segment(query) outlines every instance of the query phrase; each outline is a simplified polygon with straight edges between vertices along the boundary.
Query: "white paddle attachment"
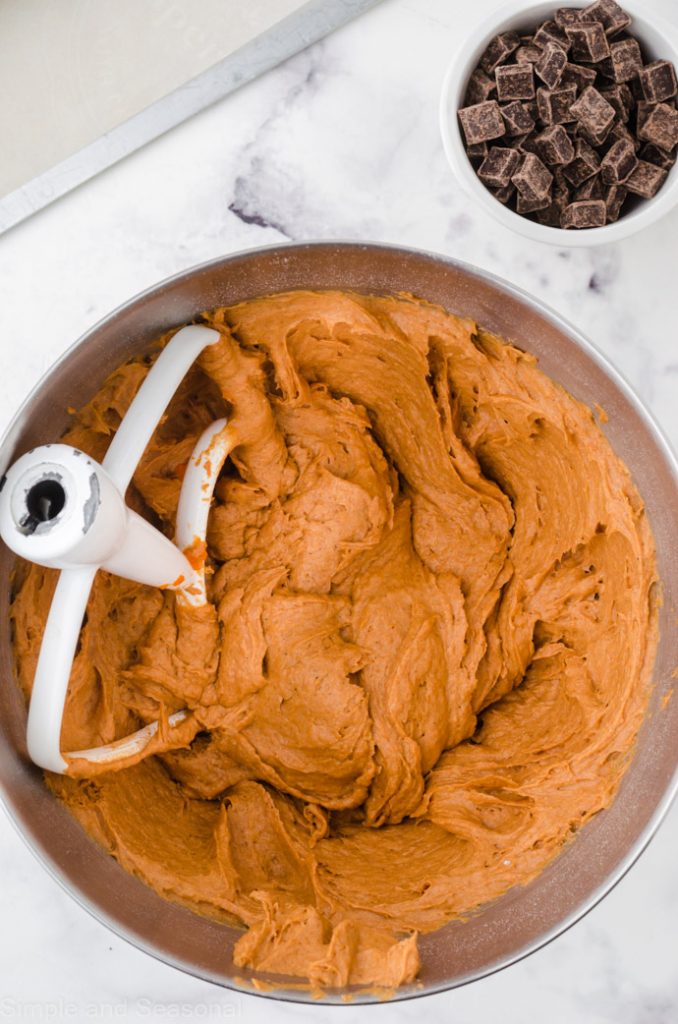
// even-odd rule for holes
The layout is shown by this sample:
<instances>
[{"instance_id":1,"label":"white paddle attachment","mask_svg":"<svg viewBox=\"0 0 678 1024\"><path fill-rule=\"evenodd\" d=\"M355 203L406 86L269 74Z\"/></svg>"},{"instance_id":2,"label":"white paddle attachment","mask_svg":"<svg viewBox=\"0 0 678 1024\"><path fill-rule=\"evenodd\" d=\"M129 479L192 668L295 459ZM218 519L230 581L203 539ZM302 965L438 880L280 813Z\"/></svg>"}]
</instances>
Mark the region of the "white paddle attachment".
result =
<instances>
[{"instance_id":1,"label":"white paddle attachment","mask_svg":"<svg viewBox=\"0 0 678 1024\"><path fill-rule=\"evenodd\" d=\"M142 751L158 731L157 721L133 734L104 746L61 754L60 737L68 683L90 591L98 568L134 581L175 591L179 600L193 606L205 605L204 551L208 515L216 480L236 440L224 419L209 426L195 446L182 484L173 543L126 505L124 497L134 471L162 415L185 374L204 348L219 341L218 331L195 325L178 330L154 363L120 425L101 464L66 444L48 444L26 453L8 470L0 494L0 535L9 548L27 560L61 571L47 620L34 679L28 719L27 744L30 757L39 766L61 774L68 770L68 759L82 759L97 763L110 763ZM189 712L180 710L168 718L170 727L179 723Z\"/></svg>"}]
</instances>

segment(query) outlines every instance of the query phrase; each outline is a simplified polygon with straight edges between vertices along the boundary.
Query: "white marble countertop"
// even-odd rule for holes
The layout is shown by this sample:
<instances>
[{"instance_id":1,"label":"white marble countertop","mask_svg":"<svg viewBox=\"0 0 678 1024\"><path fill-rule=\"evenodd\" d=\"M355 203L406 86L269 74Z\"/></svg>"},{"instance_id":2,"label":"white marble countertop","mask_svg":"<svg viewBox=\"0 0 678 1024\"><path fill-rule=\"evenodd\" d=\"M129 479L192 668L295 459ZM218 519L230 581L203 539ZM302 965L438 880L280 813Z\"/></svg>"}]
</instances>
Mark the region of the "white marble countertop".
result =
<instances>
[{"instance_id":1,"label":"white marble countertop","mask_svg":"<svg viewBox=\"0 0 678 1024\"><path fill-rule=\"evenodd\" d=\"M678 210L641 235L607 248L565 251L530 243L489 220L461 194L446 164L437 129L437 99L445 67L471 23L491 10L494 0L386 0L369 14L134 155L0 239L0 430L27 391L72 340L117 304L168 275L219 254L281 241L332 238L386 241L439 251L487 268L539 296L585 331L625 374L655 414L674 445L678 445L678 342L675 331ZM97 1009L102 1020L240 1019L250 1022L387 1020L406 1024L424 1014L430 1021L575 1024L670 1024L678 1020L678 806L674 808L650 848L612 894L572 930L532 957L486 980L427 1000L361 1008L302 1007L231 993L164 966L120 940L80 909L39 866L4 816L0 813L0 1018L37 1021L90 1019ZM652 6L675 18L675 0L646 0Z\"/></svg>"}]
</instances>

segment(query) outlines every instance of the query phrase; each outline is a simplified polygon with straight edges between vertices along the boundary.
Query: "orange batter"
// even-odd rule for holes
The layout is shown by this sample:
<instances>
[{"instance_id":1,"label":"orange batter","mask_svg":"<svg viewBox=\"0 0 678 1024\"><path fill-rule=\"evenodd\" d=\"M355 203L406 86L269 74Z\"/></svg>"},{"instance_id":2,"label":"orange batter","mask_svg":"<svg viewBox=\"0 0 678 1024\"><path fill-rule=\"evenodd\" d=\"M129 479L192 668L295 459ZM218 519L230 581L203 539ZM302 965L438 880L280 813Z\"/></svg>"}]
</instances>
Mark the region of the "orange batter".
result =
<instances>
[{"instance_id":1,"label":"orange batter","mask_svg":"<svg viewBox=\"0 0 678 1024\"><path fill-rule=\"evenodd\" d=\"M199 434L216 417L227 415L240 441L217 487L208 533L209 605L199 610L179 607L173 595L98 573L70 683L62 740L64 750L107 743L159 717L163 723L152 757L86 780L94 769L82 761L48 782L87 829L127 868L165 896L247 927L236 947L237 965L308 979L313 985L402 984L417 976L417 936L535 876L583 823L612 800L644 714L656 641L655 557L642 501L590 412L539 371L533 358L465 320L412 298L291 291L205 315L223 336L185 380L139 465L127 500L171 536L184 466ZM119 368L76 418L65 440L100 459L148 368L140 360ZM28 694L55 573L33 566L23 570L12 610L20 681ZM187 706L192 715L174 731L166 722L169 714Z\"/></svg>"}]
</instances>

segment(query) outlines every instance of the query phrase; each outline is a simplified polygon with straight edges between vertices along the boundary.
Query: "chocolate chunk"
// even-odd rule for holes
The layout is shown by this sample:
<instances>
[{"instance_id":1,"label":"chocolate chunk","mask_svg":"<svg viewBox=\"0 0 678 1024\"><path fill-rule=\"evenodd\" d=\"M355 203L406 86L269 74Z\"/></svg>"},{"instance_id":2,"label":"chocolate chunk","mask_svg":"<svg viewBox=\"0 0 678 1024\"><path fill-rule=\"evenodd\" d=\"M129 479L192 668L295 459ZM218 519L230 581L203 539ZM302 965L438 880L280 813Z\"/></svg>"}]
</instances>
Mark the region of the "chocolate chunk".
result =
<instances>
[{"instance_id":1,"label":"chocolate chunk","mask_svg":"<svg viewBox=\"0 0 678 1024\"><path fill-rule=\"evenodd\" d=\"M647 143L640 149L639 158L666 170L670 170L675 165L677 157L676 151L666 152L658 147L651 143Z\"/></svg>"},{"instance_id":2,"label":"chocolate chunk","mask_svg":"<svg viewBox=\"0 0 678 1024\"><path fill-rule=\"evenodd\" d=\"M555 180L553 187L553 202L559 204L562 211L569 203L571 203L571 190L569 182L562 172L563 167L556 167L553 176Z\"/></svg>"},{"instance_id":3,"label":"chocolate chunk","mask_svg":"<svg viewBox=\"0 0 678 1024\"><path fill-rule=\"evenodd\" d=\"M571 201L571 192L570 183L565 176L563 167L556 167L554 171L554 179L555 183L553 188L554 200L560 201L563 207Z\"/></svg>"},{"instance_id":4,"label":"chocolate chunk","mask_svg":"<svg viewBox=\"0 0 678 1024\"><path fill-rule=\"evenodd\" d=\"M554 201L546 208L536 212L536 219L541 225L549 227L560 228L560 221L562 213L562 207Z\"/></svg>"},{"instance_id":5,"label":"chocolate chunk","mask_svg":"<svg viewBox=\"0 0 678 1024\"><path fill-rule=\"evenodd\" d=\"M488 155L477 172L480 179L487 185L498 189L504 188L510 184L512 176L517 169L521 159L521 154L515 149L494 146L489 149Z\"/></svg>"},{"instance_id":6,"label":"chocolate chunk","mask_svg":"<svg viewBox=\"0 0 678 1024\"><path fill-rule=\"evenodd\" d=\"M653 198L664 183L669 172L643 160L639 160L634 170L624 184L628 191L645 199Z\"/></svg>"},{"instance_id":7,"label":"chocolate chunk","mask_svg":"<svg viewBox=\"0 0 678 1024\"><path fill-rule=\"evenodd\" d=\"M582 13L580 9L567 7L556 10L554 17L555 23L561 28L565 30L567 26L577 24L581 19Z\"/></svg>"},{"instance_id":8,"label":"chocolate chunk","mask_svg":"<svg viewBox=\"0 0 678 1024\"><path fill-rule=\"evenodd\" d=\"M569 163L574 159L575 153L573 143L562 125L558 124L546 129L536 137L535 142L538 154L546 164L555 165L564 165Z\"/></svg>"},{"instance_id":9,"label":"chocolate chunk","mask_svg":"<svg viewBox=\"0 0 678 1024\"><path fill-rule=\"evenodd\" d=\"M602 87L606 84L603 80L607 80L611 83L615 81L615 76L614 69L611 57L607 57L595 64L585 65L589 68L596 71L598 81Z\"/></svg>"},{"instance_id":10,"label":"chocolate chunk","mask_svg":"<svg viewBox=\"0 0 678 1024\"><path fill-rule=\"evenodd\" d=\"M518 169L513 175L511 180L523 197L528 200L543 199L550 191L553 181L553 176L537 155L528 153L523 159Z\"/></svg>"},{"instance_id":11,"label":"chocolate chunk","mask_svg":"<svg viewBox=\"0 0 678 1024\"><path fill-rule=\"evenodd\" d=\"M624 185L612 184L608 189L604 197L606 208L607 223L617 221L623 205L628 195L628 190Z\"/></svg>"},{"instance_id":12,"label":"chocolate chunk","mask_svg":"<svg viewBox=\"0 0 678 1024\"><path fill-rule=\"evenodd\" d=\"M473 165L477 168L487 156L488 152L488 144L485 142L481 142L468 146L467 147L466 152Z\"/></svg>"},{"instance_id":13,"label":"chocolate chunk","mask_svg":"<svg viewBox=\"0 0 678 1024\"><path fill-rule=\"evenodd\" d=\"M605 197L600 175L594 175L588 179L575 191L574 196L575 201L595 199L601 199Z\"/></svg>"},{"instance_id":14,"label":"chocolate chunk","mask_svg":"<svg viewBox=\"0 0 678 1024\"><path fill-rule=\"evenodd\" d=\"M583 229L601 227L605 225L606 219L606 206L604 200L581 200L569 204L562 213L561 226L566 229Z\"/></svg>"},{"instance_id":15,"label":"chocolate chunk","mask_svg":"<svg viewBox=\"0 0 678 1024\"><path fill-rule=\"evenodd\" d=\"M506 131L509 136L516 136L528 134L534 130L535 126L535 120L527 106L519 101L515 101L501 106L501 113L506 126Z\"/></svg>"},{"instance_id":16,"label":"chocolate chunk","mask_svg":"<svg viewBox=\"0 0 678 1024\"><path fill-rule=\"evenodd\" d=\"M573 134L573 138L584 138L588 143L594 147L594 150L599 150L607 140L607 138L611 130L609 128L596 135L583 125L578 124Z\"/></svg>"},{"instance_id":17,"label":"chocolate chunk","mask_svg":"<svg viewBox=\"0 0 678 1024\"><path fill-rule=\"evenodd\" d=\"M597 0L580 12L582 20L596 20L601 22L608 36L614 36L631 24L631 17L613 0Z\"/></svg>"},{"instance_id":18,"label":"chocolate chunk","mask_svg":"<svg viewBox=\"0 0 678 1024\"><path fill-rule=\"evenodd\" d=\"M589 129L579 124L577 128L575 135L583 138L595 148L600 149L609 141L609 135L612 133L610 128L602 130L600 133L594 133Z\"/></svg>"},{"instance_id":19,"label":"chocolate chunk","mask_svg":"<svg viewBox=\"0 0 678 1024\"><path fill-rule=\"evenodd\" d=\"M470 145L479 142L490 141L503 136L506 132L499 105L494 99L484 102L460 109L458 115L462 125L466 141Z\"/></svg>"},{"instance_id":20,"label":"chocolate chunk","mask_svg":"<svg viewBox=\"0 0 678 1024\"><path fill-rule=\"evenodd\" d=\"M542 54L542 49L534 43L529 43L520 46L515 52L514 56L516 63L527 63L536 64L539 60Z\"/></svg>"},{"instance_id":21,"label":"chocolate chunk","mask_svg":"<svg viewBox=\"0 0 678 1024\"><path fill-rule=\"evenodd\" d=\"M559 27L555 21L549 20L540 25L534 36L534 43L544 48L549 42L554 43L559 46L567 53L570 47L570 42L566 33L563 29Z\"/></svg>"},{"instance_id":22,"label":"chocolate chunk","mask_svg":"<svg viewBox=\"0 0 678 1024\"><path fill-rule=\"evenodd\" d=\"M605 99L595 87L589 85L571 107L571 112L575 117L589 139L595 143L602 143L613 124L615 117L614 108Z\"/></svg>"},{"instance_id":23,"label":"chocolate chunk","mask_svg":"<svg viewBox=\"0 0 678 1024\"><path fill-rule=\"evenodd\" d=\"M595 84L597 76L596 69L574 64L568 62L565 67L561 80L560 86L565 87L571 85L575 85L578 91L583 91L587 86Z\"/></svg>"},{"instance_id":24,"label":"chocolate chunk","mask_svg":"<svg viewBox=\"0 0 678 1024\"><path fill-rule=\"evenodd\" d=\"M465 105L469 106L484 102L490 98L496 90L496 84L493 78L490 78L485 72L478 68L473 71L469 79L465 97Z\"/></svg>"},{"instance_id":25,"label":"chocolate chunk","mask_svg":"<svg viewBox=\"0 0 678 1024\"><path fill-rule=\"evenodd\" d=\"M576 85L569 85L562 88L551 90L537 88L537 100L539 115L544 124L548 125L575 121L575 116L572 112L572 108L577 96Z\"/></svg>"},{"instance_id":26,"label":"chocolate chunk","mask_svg":"<svg viewBox=\"0 0 678 1024\"><path fill-rule=\"evenodd\" d=\"M601 175L605 184L623 183L633 170L637 163L635 148L632 142L625 139L620 139L612 145L601 161Z\"/></svg>"},{"instance_id":27,"label":"chocolate chunk","mask_svg":"<svg viewBox=\"0 0 678 1024\"><path fill-rule=\"evenodd\" d=\"M515 186L511 183L503 188L495 189L491 188L490 191L496 199L505 205L512 199L516 191Z\"/></svg>"},{"instance_id":28,"label":"chocolate chunk","mask_svg":"<svg viewBox=\"0 0 678 1024\"><path fill-rule=\"evenodd\" d=\"M635 126L636 133L639 134L647 119L647 118L656 105L642 100L637 103L636 111Z\"/></svg>"},{"instance_id":29,"label":"chocolate chunk","mask_svg":"<svg viewBox=\"0 0 678 1024\"><path fill-rule=\"evenodd\" d=\"M605 141L605 145L609 150L617 141L624 140L630 144L636 153L640 148L640 142L629 130L626 125L619 122L615 122L612 127Z\"/></svg>"},{"instance_id":30,"label":"chocolate chunk","mask_svg":"<svg viewBox=\"0 0 678 1024\"><path fill-rule=\"evenodd\" d=\"M537 121L539 116L538 113L538 108L536 98L531 100L527 101L523 104L525 108L533 119Z\"/></svg>"},{"instance_id":31,"label":"chocolate chunk","mask_svg":"<svg viewBox=\"0 0 678 1024\"><path fill-rule=\"evenodd\" d=\"M517 142L516 147L522 154L537 154L537 149L536 142L537 134L533 132L523 137Z\"/></svg>"},{"instance_id":32,"label":"chocolate chunk","mask_svg":"<svg viewBox=\"0 0 678 1024\"><path fill-rule=\"evenodd\" d=\"M638 75L628 83L628 85L634 97L637 102L644 101L641 83Z\"/></svg>"},{"instance_id":33,"label":"chocolate chunk","mask_svg":"<svg viewBox=\"0 0 678 1024\"><path fill-rule=\"evenodd\" d=\"M501 102L506 101L530 99L535 95L535 89L533 69L532 64L518 64L514 65L506 65L498 67L495 72L498 98Z\"/></svg>"},{"instance_id":34,"label":"chocolate chunk","mask_svg":"<svg viewBox=\"0 0 678 1024\"><path fill-rule=\"evenodd\" d=\"M505 61L518 47L520 43L518 35L512 32L508 32L499 35L490 42L479 62L479 67L489 75L493 73L497 67Z\"/></svg>"},{"instance_id":35,"label":"chocolate chunk","mask_svg":"<svg viewBox=\"0 0 678 1024\"><path fill-rule=\"evenodd\" d=\"M614 81L618 83L630 81L635 78L643 67L642 55L638 41L633 38L626 38L617 42L612 43L610 47L610 56L612 63Z\"/></svg>"},{"instance_id":36,"label":"chocolate chunk","mask_svg":"<svg viewBox=\"0 0 678 1024\"><path fill-rule=\"evenodd\" d=\"M527 199L518 191L516 209L519 215L524 215L544 209L551 205L552 200L550 193L541 198L533 199Z\"/></svg>"},{"instance_id":37,"label":"chocolate chunk","mask_svg":"<svg viewBox=\"0 0 678 1024\"><path fill-rule=\"evenodd\" d=\"M560 47L553 43L548 43L544 48L540 57L534 67L536 73L550 90L556 88L560 82L564 70L568 62L566 53Z\"/></svg>"},{"instance_id":38,"label":"chocolate chunk","mask_svg":"<svg viewBox=\"0 0 678 1024\"><path fill-rule=\"evenodd\" d=\"M624 123L628 122L632 110L634 105L634 100L631 92L629 88L626 84L622 83L599 89L601 94L614 109L617 117Z\"/></svg>"},{"instance_id":39,"label":"chocolate chunk","mask_svg":"<svg viewBox=\"0 0 678 1024\"><path fill-rule=\"evenodd\" d=\"M657 60L644 67L638 72L641 89L645 100L652 103L658 103L674 97L678 92L678 83L674 66L669 60Z\"/></svg>"},{"instance_id":40,"label":"chocolate chunk","mask_svg":"<svg viewBox=\"0 0 678 1024\"><path fill-rule=\"evenodd\" d=\"M578 187L586 180L600 171L601 162L594 149L583 139L579 138L576 143L574 159L563 168L563 175L573 186Z\"/></svg>"},{"instance_id":41,"label":"chocolate chunk","mask_svg":"<svg viewBox=\"0 0 678 1024\"><path fill-rule=\"evenodd\" d=\"M637 133L639 138L643 141L652 143L668 153L678 144L678 110L666 103L659 103L649 113Z\"/></svg>"},{"instance_id":42,"label":"chocolate chunk","mask_svg":"<svg viewBox=\"0 0 678 1024\"><path fill-rule=\"evenodd\" d=\"M610 48L606 34L602 24L596 21L586 22L582 21L569 26L565 30L571 45L571 55L574 61L582 61L592 63L597 63L610 55Z\"/></svg>"}]
</instances>

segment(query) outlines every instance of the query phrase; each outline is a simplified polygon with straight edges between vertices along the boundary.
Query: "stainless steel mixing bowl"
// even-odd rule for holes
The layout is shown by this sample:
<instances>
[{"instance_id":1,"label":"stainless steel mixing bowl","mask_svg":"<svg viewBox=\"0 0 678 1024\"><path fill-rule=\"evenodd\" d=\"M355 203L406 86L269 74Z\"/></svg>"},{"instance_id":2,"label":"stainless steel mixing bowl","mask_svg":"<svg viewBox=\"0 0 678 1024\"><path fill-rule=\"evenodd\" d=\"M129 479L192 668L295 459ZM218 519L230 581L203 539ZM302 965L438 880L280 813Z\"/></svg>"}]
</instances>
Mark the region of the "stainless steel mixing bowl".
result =
<instances>
[{"instance_id":1,"label":"stainless steel mixing bowl","mask_svg":"<svg viewBox=\"0 0 678 1024\"><path fill-rule=\"evenodd\" d=\"M659 430L624 381L583 336L532 298L486 274L441 257L395 248L368 245L324 243L257 250L213 261L170 279L129 302L94 327L47 373L17 415L0 446L0 471L25 450L59 437L67 423L67 407L85 402L118 364L146 350L160 332L189 320L202 310L281 290L341 288L367 292L410 292L475 320L538 356L543 370L586 404L601 403L610 418L604 429L616 451L629 466L648 509L657 545L664 600L651 706L638 740L636 753L612 807L596 816L536 880L503 896L462 923L456 921L421 939L422 969L419 983L398 991L396 998L436 992L484 976L532 952L574 923L612 888L643 850L665 813L678 782L678 700L661 703L676 681L670 677L678 662L678 632L675 627L678 598L678 466ZM43 785L41 772L28 761L25 748L26 707L14 681L8 617L12 556L4 547L0 553L0 783L9 812L32 850L71 895L114 932L167 963L224 986L248 986L248 972L233 967L232 949L239 932L165 901L130 875L90 839ZM310 994L278 986L280 979L269 977L268 997L310 1001ZM330 993L325 1001L340 1002L342 993ZM369 1002L376 997L357 994L356 1001Z\"/></svg>"}]
</instances>

